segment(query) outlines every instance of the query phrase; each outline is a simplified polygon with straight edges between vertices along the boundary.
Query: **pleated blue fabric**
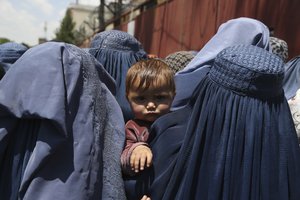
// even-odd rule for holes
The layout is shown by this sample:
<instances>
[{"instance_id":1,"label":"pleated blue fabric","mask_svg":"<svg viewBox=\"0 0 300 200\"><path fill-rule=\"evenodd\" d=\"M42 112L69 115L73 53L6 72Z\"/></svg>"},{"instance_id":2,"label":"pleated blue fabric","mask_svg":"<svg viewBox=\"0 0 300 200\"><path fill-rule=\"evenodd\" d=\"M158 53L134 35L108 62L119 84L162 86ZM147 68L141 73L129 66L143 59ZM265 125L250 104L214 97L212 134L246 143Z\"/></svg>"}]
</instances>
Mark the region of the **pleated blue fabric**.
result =
<instances>
[{"instance_id":1,"label":"pleated blue fabric","mask_svg":"<svg viewBox=\"0 0 300 200\"><path fill-rule=\"evenodd\" d=\"M95 35L91 43L89 51L104 67L113 78L116 82L116 98L122 110L124 116L125 122L134 117L131 111L130 106L126 98L125 93L125 81L127 72L130 67L138 61L147 58L147 55L139 41L131 35L125 32L117 30L107 30L99 33Z\"/></svg>"},{"instance_id":2,"label":"pleated blue fabric","mask_svg":"<svg viewBox=\"0 0 300 200\"><path fill-rule=\"evenodd\" d=\"M154 200L194 200L294 200L300 199L300 192L298 188L300 181L300 151L292 118L282 87L282 82L284 75L284 65L282 60L273 54L259 47L240 45L226 48L218 54L211 69L198 85L187 106L170 113L157 120L153 125L151 131L152 136L150 144L153 152L153 167L139 176L125 179L125 186L129 199L138 199L145 193Z\"/></svg>"},{"instance_id":3,"label":"pleated blue fabric","mask_svg":"<svg viewBox=\"0 0 300 200\"><path fill-rule=\"evenodd\" d=\"M63 200L67 199L80 200L113 199L125 199L124 184L121 176L120 157L125 140L124 125L121 109L109 89L114 90L115 85L114 81L102 66L94 57L75 46L63 43L49 42L29 49L17 62L13 64L0 83L0 197L4 200L14 200L18 199L31 200L35 199L52 200Z\"/></svg>"}]
</instances>

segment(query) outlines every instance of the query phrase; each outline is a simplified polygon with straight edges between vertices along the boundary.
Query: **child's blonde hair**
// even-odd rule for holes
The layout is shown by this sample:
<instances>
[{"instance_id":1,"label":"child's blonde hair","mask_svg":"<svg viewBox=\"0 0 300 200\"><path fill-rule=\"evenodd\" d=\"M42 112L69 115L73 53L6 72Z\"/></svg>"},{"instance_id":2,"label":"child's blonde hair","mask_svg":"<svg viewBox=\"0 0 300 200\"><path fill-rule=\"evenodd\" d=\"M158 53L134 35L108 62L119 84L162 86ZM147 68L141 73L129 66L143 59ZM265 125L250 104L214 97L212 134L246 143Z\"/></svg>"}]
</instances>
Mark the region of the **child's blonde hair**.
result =
<instances>
[{"instance_id":1,"label":"child's blonde hair","mask_svg":"<svg viewBox=\"0 0 300 200\"><path fill-rule=\"evenodd\" d=\"M126 80L126 95L128 95L130 89L135 89L141 91L145 91L150 88L155 87L153 88L160 87L165 87L169 88L171 93L172 92L174 96L175 94L175 87L174 76L173 72L169 66L163 61L158 59L150 59L146 60L142 60L134 64L134 65L130 67L127 73Z\"/></svg>"}]
</instances>

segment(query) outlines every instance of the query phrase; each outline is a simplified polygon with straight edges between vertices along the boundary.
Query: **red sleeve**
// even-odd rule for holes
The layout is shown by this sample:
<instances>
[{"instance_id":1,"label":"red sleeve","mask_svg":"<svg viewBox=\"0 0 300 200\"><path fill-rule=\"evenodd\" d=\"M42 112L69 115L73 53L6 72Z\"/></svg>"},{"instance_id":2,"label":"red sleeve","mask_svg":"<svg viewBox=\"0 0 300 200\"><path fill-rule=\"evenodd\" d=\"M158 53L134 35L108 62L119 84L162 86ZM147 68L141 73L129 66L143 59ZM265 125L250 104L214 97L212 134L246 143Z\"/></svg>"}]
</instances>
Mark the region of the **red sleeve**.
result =
<instances>
[{"instance_id":1,"label":"red sleeve","mask_svg":"<svg viewBox=\"0 0 300 200\"><path fill-rule=\"evenodd\" d=\"M135 148L140 145L144 145L148 146L148 144L146 143L149 136L148 128L137 125L134 121L131 120L127 122L125 127L126 139L125 147L122 153L121 158L122 169L125 174L129 175L133 175L135 174L130 165L130 157L134 148Z\"/></svg>"}]
</instances>

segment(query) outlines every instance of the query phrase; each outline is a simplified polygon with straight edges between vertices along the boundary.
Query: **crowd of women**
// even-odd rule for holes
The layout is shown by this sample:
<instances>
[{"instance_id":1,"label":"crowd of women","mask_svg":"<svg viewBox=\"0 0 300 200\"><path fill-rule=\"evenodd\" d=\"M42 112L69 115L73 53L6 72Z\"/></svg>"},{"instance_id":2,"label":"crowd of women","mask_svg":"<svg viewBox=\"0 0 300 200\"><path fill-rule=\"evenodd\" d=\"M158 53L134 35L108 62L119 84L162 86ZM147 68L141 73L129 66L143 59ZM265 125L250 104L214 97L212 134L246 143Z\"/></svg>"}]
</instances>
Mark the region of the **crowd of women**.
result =
<instances>
[{"instance_id":1,"label":"crowd of women","mask_svg":"<svg viewBox=\"0 0 300 200\"><path fill-rule=\"evenodd\" d=\"M71 199L78 200L94 200L98 199L131 200L140 199L145 195L153 200L193 199L216 200L275 200L300 200L300 151L297 135L300 131L300 91L300 57L287 60L286 51L273 52L268 27L260 21L249 18L236 18L228 21L221 25L215 35L198 52L180 51L160 59L169 65L175 72L176 93L170 112L156 120L151 127L148 142L153 154L153 165L135 176L126 176L122 173L120 160L125 141L125 122L133 118L125 93L125 77L128 70L135 63L149 57L138 40L125 32L115 30L105 31L94 36L89 49L81 49L73 45L60 42L48 42L28 49L20 44L10 43L0 45L0 62L2 78L0 84L0 198L4 200L24 199L29 200Z\"/></svg>"}]
</instances>

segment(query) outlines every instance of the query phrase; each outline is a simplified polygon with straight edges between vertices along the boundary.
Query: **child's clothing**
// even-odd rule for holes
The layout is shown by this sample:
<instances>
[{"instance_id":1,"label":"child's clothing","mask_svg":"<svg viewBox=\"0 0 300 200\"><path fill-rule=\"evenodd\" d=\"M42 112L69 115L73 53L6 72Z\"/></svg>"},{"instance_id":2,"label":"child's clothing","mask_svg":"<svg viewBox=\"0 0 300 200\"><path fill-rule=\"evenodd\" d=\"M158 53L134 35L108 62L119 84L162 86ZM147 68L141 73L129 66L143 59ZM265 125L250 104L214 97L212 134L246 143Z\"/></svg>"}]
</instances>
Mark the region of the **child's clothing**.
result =
<instances>
[{"instance_id":1,"label":"child's clothing","mask_svg":"<svg viewBox=\"0 0 300 200\"><path fill-rule=\"evenodd\" d=\"M142 145L148 146L147 142L149 135L149 131L148 131L152 123L150 122L134 119L135 120L130 120L126 123L125 127L126 137L126 142L125 147L122 153L121 158L122 169L124 173L130 175L134 175L134 173L130 165L130 157L132 153L132 152L137 146Z\"/></svg>"}]
</instances>

